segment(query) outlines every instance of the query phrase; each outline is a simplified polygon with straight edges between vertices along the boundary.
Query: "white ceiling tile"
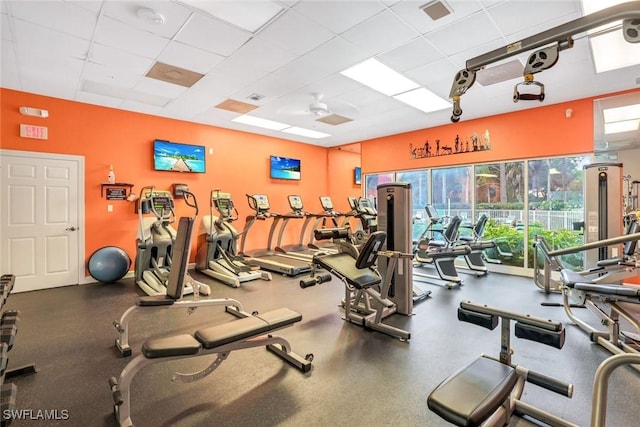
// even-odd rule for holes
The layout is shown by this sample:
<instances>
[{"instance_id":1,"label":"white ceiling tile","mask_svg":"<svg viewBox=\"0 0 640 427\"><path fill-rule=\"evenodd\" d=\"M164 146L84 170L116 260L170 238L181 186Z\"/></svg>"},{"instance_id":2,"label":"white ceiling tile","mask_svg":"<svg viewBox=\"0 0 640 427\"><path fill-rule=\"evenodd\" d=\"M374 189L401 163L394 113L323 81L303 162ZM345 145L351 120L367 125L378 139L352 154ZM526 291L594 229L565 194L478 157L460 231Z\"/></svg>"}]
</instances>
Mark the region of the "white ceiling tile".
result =
<instances>
[{"instance_id":1,"label":"white ceiling tile","mask_svg":"<svg viewBox=\"0 0 640 427\"><path fill-rule=\"evenodd\" d=\"M152 115L161 115L162 107L157 106L135 101L129 100L125 100L121 103L119 108L129 111L135 112Z\"/></svg>"},{"instance_id":2,"label":"white ceiling tile","mask_svg":"<svg viewBox=\"0 0 640 427\"><path fill-rule=\"evenodd\" d=\"M245 31L239 29L231 25L198 13L194 13L183 28L174 39L183 43L221 55L226 56L230 55L251 38L251 34Z\"/></svg>"},{"instance_id":3,"label":"white ceiling tile","mask_svg":"<svg viewBox=\"0 0 640 427\"><path fill-rule=\"evenodd\" d=\"M385 9L384 5L376 1L304 1L298 3L294 8L294 10L319 23L338 35L375 15Z\"/></svg>"},{"instance_id":4,"label":"white ceiling tile","mask_svg":"<svg viewBox=\"0 0 640 427\"><path fill-rule=\"evenodd\" d=\"M0 39L3 40L12 40L13 38L11 33L9 20L7 15L2 14L1 16L0 14Z\"/></svg>"},{"instance_id":5,"label":"white ceiling tile","mask_svg":"<svg viewBox=\"0 0 640 427\"><path fill-rule=\"evenodd\" d=\"M369 55L374 56L401 45L414 38L419 34L414 31L405 25L389 11L384 11L371 19L345 32L342 36L346 39L365 50Z\"/></svg>"},{"instance_id":6,"label":"white ceiling tile","mask_svg":"<svg viewBox=\"0 0 640 427\"><path fill-rule=\"evenodd\" d=\"M9 5L8 7L9 2L7 1L3 1L1 2L0 3L0 14L8 14L9 12Z\"/></svg>"},{"instance_id":7,"label":"white ceiling tile","mask_svg":"<svg viewBox=\"0 0 640 427\"><path fill-rule=\"evenodd\" d=\"M266 74L275 70L295 60L297 56L290 52L269 42L254 37L236 51L233 56L227 59L229 63L240 68L254 68L260 70Z\"/></svg>"},{"instance_id":8,"label":"white ceiling tile","mask_svg":"<svg viewBox=\"0 0 640 427\"><path fill-rule=\"evenodd\" d=\"M429 2L429 0L408 0L399 2L393 5L391 9L397 16L417 31L423 34L428 33L461 20L472 14L477 12L482 9L481 4L474 0L446 0L446 2L451 8L453 12L449 15L434 21L425 13L420 8Z\"/></svg>"},{"instance_id":9,"label":"white ceiling tile","mask_svg":"<svg viewBox=\"0 0 640 427\"><path fill-rule=\"evenodd\" d=\"M433 45L421 37L419 37L403 45L379 55L378 59L395 70L401 72L424 65L442 58L443 56Z\"/></svg>"},{"instance_id":10,"label":"white ceiling tile","mask_svg":"<svg viewBox=\"0 0 640 427\"><path fill-rule=\"evenodd\" d=\"M192 10L177 3L165 0L155 0L151 1L104 1L103 13L104 15L115 19L132 27L145 30L151 33L168 38L172 38L177 33L187 20L192 13ZM138 14L139 10L147 8L155 11L164 17L164 23L159 25L139 17Z\"/></svg>"},{"instance_id":11,"label":"white ceiling tile","mask_svg":"<svg viewBox=\"0 0 640 427\"><path fill-rule=\"evenodd\" d=\"M490 42L482 44L475 45L472 47L450 56L449 59L455 64L453 65L459 64L459 69L465 68L468 60L475 58L479 56L500 48L506 46L506 42L501 39L497 39ZM525 55L524 60L529 56Z\"/></svg>"},{"instance_id":12,"label":"white ceiling tile","mask_svg":"<svg viewBox=\"0 0 640 427\"><path fill-rule=\"evenodd\" d=\"M488 12L492 19L496 24L504 36L509 36L516 33L542 25L547 29L555 26L551 21L567 22L581 15L580 8L580 2L570 1L536 0L533 4L524 11L522 3L512 1L508 2L504 2L489 9ZM530 31L530 36L540 31Z\"/></svg>"},{"instance_id":13,"label":"white ceiling tile","mask_svg":"<svg viewBox=\"0 0 640 427\"><path fill-rule=\"evenodd\" d=\"M433 91L436 82L440 82L444 79L450 83L452 83L455 75L460 69L446 57L428 64L406 71L404 75L421 85L428 88ZM450 88L446 86L447 94Z\"/></svg>"},{"instance_id":14,"label":"white ceiling tile","mask_svg":"<svg viewBox=\"0 0 640 427\"><path fill-rule=\"evenodd\" d=\"M117 108L123 103L122 99L83 91L79 90L75 96L75 100L80 102L113 108Z\"/></svg>"},{"instance_id":15,"label":"white ceiling tile","mask_svg":"<svg viewBox=\"0 0 640 427\"><path fill-rule=\"evenodd\" d=\"M83 65L83 61L72 59L63 63L57 62L50 62L36 65L31 62L25 66L19 66L21 85L23 91L45 94L49 96L67 99L73 99L80 80L81 73Z\"/></svg>"},{"instance_id":16,"label":"white ceiling tile","mask_svg":"<svg viewBox=\"0 0 640 427\"><path fill-rule=\"evenodd\" d=\"M303 55L335 36L332 32L294 10L288 10L258 34L258 38L265 40L278 45L298 55Z\"/></svg>"},{"instance_id":17,"label":"white ceiling tile","mask_svg":"<svg viewBox=\"0 0 640 427\"><path fill-rule=\"evenodd\" d=\"M16 57L19 62L29 57L34 57L42 61L58 57L71 57L84 59L89 48L89 41L65 34L40 26L20 20L14 20L14 45L16 48Z\"/></svg>"},{"instance_id":18,"label":"white ceiling tile","mask_svg":"<svg viewBox=\"0 0 640 427\"><path fill-rule=\"evenodd\" d=\"M101 9L103 4L103 0L62 0L67 3L75 5L75 6L83 8L96 14L97 16Z\"/></svg>"},{"instance_id":19,"label":"white ceiling tile","mask_svg":"<svg viewBox=\"0 0 640 427\"><path fill-rule=\"evenodd\" d=\"M163 109L163 114L173 116L179 117L183 119L187 119L195 117L226 99L227 98L214 96L210 93L194 86L186 91L177 98L168 103Z\"/></svg>"},{"instance_id":20,"label":"white ceiling tile","mask_svg":"<svg viewBox=\"0 0 640 427\"><path fill-rule=\"evenodd\" d=\"M19 89L21 89L19 83L19 74L12 45L11 42L3 40L0 48L2 52L0 56L0 87Z\"/></svg>"},{"instance_id":21,"label":"white ceiling tile","mask_svg":"<svg viewBox=\"0 0 640 427\"><path fill-rule=\"evenodd\" d=\"M193 87L203 90L208 91L213 95L218 96L229 96L243 88L249 86L266 74L258 69L247 67L239 68L234 66L231 62L224 61L197 82Z\"/></svg>"},{"instance_id":22,"label":"white ceiling tile","mask_svg":"<svg viewBox=\"0 0 640 427\"><path fill-rule=\"evenodd\" d=\"M120 69L125 69L130 73L142 75L148 71L154 63L153 59L133 54L129 52L116 48L99 44L95 42L92 46L89 57L90 62L102 65L109 68Z\"/></svg>"},{"instance_id":23,"label":"white ceiling tile","mask_svg":"<svg viewBox=\"0 0 640 427\"><path fill-rule=\"evenodd\" d=\"M169 39L152 34L144 30L134 28L108 17L102 17L99 22L95 36L95 42L116 48L148 58L156 58L168 44Z\"/></svg>"},{"instance_id":24,"label":"white ceiling tile","mask_svg":"<svg viewBox=\"0 0 640 427\"><path fill-rule=\"evenodd\" d=\"M303 59L310 62L316 62L327 69L335 72L339 72L369 58L368 54L357 46L341 37L337 36L305 55Z\"/></svg>"},{"instance_id":25,"label":"white ceiling tile","mask_svg":"<svg viewBox=\"0 0 640 427\"><path fill-rule=\"evenodd\" d=\"M189 70L204 74L211 70L217 64L224 60L223 56L178 42L172 40L159 57L158 61Z\"/></svg>"},{"instance_id":26,"label":"white ceiling tile","mask_svg":"<svg viewBox=\"0 0 640 427\"><path fill-rule=\"evenodd\" d=\"M503 40L502 36L489 17L486 12L480 12L465 19L458 24L440 29L425 35L425 38L431 42L446 55L452 55L466 50L470 45L475 46L487 43L496 40Z\"/></svg>"},{"instance_id":27,"label":"white ceiling tile","mask_svg":"<svg viewBox=\"0 0 640 427\"><path fill-rule=\"evenodd\" d=\"M88 80L121 87L132 88L143 78L144 73L135 73L125 67L118 67L106 66L99 64L88 62L83 69L82 78L84 80Z\"/></svg>"},{"instance_id":28,"label":"white ceiling tile","mask_svg":"<svg viewBox=\"0 0 640 427\"><path fill-rule=\"evenodd\" d=\"M37 7L33 7L28 1L15 1L11 3L11 13L14 17L51 29L83 39L90 40L92 36L95 23L97 18L96 14L89 11L74 4L58 1L37 1Z\"/></svg>"},{"instance_id":29,"label":"white ceiling tile","mask_svg":"<svg viewBox=\"0 0 640 427\"><path fill-rule=\"evenodd\" d=\"M148 93L172 99L179 96L185 92L187 88L181 85L175 84L152 78L144 77L138 81L134 88L136 90L143 93Z\"/></svg>"}]
</instances>

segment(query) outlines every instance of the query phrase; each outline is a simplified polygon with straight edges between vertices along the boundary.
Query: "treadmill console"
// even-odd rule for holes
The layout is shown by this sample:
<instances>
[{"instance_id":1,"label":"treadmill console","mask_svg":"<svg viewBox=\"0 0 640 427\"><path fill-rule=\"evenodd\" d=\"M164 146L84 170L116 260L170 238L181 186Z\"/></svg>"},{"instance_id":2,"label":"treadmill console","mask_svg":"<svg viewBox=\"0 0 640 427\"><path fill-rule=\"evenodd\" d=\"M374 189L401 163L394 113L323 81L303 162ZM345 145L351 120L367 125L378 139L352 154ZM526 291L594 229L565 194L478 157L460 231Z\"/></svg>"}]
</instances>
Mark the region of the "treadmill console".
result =
<instances>
[{"instance_id":1,"label":"treadmill console","mask_svg":"<svg viewBox=\"0 0 640 427\"><path fill-rule=\"evenodd\" d=\"M265 213L269 211L270 207L269 200L267 195L263 195L257 194L259 195L254 195L252 196L255 201L256 204L255 209L258 213Z\"/></svg>"},{"instance_id":2,"label":"treadmill console","mask_svg":"<svg viewBox=\"0 0 640 427\"><path fill-rule=\"evenodd\" d=\"M294 213L300 213L303 209L303 205L301 197L297 195L289 195L288 198L290 207Z\"/></svg>"},{"instance_id":3,"label":"treadmill console","mask_svg":"<svg viewBox=\"0 0 640 427\"><path fill-rule=\"evenodd\" d=\"M320 196L320 202L322 207L324 211L328 212L332 212L333 210L333 206L331 198L328 196Z\"/></svg>"}]
</instances>

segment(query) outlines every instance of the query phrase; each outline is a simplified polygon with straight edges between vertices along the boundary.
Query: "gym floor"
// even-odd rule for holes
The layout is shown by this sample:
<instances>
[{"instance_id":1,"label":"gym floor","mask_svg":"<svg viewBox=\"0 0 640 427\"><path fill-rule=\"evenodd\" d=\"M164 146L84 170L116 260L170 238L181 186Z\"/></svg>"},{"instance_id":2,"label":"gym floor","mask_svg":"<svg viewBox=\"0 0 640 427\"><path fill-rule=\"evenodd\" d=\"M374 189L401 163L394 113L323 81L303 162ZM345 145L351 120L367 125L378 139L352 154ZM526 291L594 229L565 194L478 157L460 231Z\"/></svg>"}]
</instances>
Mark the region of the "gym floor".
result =
<instances>
[{"instance_id":1,"label":"gym floor","mask_svg":"<svg viewBox=\"0 0 640 427\"><path fill-rule=\"evenodd\" d=\"M590 342L586 334L568 322L562 307L541 306L541 302L561 302L560 294L544 295L530 279L491 273L482 279L466 274L463 286L451 289L425 284L419 285L432 291L432 297L414 306L414 316L393 315L386 322L411 331L411 340L406 342L342 321L339 306L344 286L336 280L303 290L298 285L298 279L274 275L274 281L250 281L235 290L196 272L191 273L196 279L212 285L212 297L229 297L240 301L246 311L266 311L284 306L303 314L302 322L276 332L289 341L299 355L314 354L313 369L304 375L263 348L236 351L211 375L191 384L173 384L170 379L173 372L195 372L209 365L214 356L156 364L142 370L132 382L132 419L136 426L325 426L338 425L365 426L442 426L449 425L427 409L426 396L447 376L484 353L497 355L500 347L499 328L493 331L457 321L456 310L460 301L465 300L564 322L568 332L563 350L513 338L513 362L574 384L575 390L572 400L528 384L522 399L579 425L589 426L593 377L598 364L612 354ZM117 333L112 325L140 294L131 278L112 284L93 284L14 294L8 300L4 309L17 308L22 314L16 342L9 355L9 368L36 361L38 374L11 379L18 387L18 409L69 411L68 421L16 420L14 426L115 426L108 377L118 376L130 358L122 358L113 346ZM185 310L156 310L133 317L129 341L136 355L144 339L186 332L234 318L219 307L204 307L189 315ZM609 426L637 426L640 390L639 374L628 366L615 371L611 379L607 420ZM517 418L510 425L530 425Z\"/></svg>"}]
</instances>

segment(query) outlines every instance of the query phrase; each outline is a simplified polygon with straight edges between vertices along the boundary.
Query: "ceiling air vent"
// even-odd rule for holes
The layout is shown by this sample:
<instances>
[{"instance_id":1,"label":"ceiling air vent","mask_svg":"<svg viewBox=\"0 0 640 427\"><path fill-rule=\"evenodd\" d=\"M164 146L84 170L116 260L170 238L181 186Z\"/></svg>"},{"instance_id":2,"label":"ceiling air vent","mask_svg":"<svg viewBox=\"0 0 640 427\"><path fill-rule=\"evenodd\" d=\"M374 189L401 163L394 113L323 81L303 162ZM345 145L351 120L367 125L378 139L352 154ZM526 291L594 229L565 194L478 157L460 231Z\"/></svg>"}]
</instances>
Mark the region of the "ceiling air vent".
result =
<instances>
[{"instance_id":1,"label":"ceiling air vent","mask_svg":"<svg viewBox=\"0 0 640 427\"><path fill-rule=\"evenodd\" d=\"M345 123L352 121L353 119L343 116L341 116L337 114L331 114L326 116L325 116L316 120L317 121L336 126Z\"/></svg>"},{"instance_id":2,"label":"ceiling air vent","mask_svg":"<svg viewBox=\"0 0 640 427\"><path fill-rule=\"evenodd\" d=\"M445 2L441 0L437 0L428 3L421 7L420 9L428 15L434 21L442 18L452 13L452 9Z\"/></svg>"},{"instance_id":3,"label":"ceiling air vent","mask_svg":"<svg viewBox=\"0 0 640 427\"><path fill-rule=\"evenodd\" d=\"M231 99L227 99L214 107L220 109L242 114L245 114L259 107L258 106Z\"/></svg>"},{"instance_id":4,"label":"ceiling air vent","mask_svg":"<svg viewBox=\"0 0 640 427\"><path fill-rule=\"evenodd\" d=\"M148 77L175 84L187 87L191 87L204 76L203 74L167 64L156 62L145 76Z\"/></svg>"}]
</instances>

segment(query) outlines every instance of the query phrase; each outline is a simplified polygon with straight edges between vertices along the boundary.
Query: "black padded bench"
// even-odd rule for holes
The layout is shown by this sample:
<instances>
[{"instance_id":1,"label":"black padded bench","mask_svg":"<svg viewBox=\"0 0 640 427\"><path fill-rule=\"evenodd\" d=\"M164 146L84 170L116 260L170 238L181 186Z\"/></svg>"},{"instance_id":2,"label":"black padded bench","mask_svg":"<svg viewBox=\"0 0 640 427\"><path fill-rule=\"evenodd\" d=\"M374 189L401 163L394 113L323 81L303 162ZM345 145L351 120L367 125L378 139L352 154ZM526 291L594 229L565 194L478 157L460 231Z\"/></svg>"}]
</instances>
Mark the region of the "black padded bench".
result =
<instances>
[{"instance_id":1,"label":"black padded bench","mask_svg":"<svg viewBox=\"0 0 640 427\"><path fill-rule=\"evenodd\" d=\"M609 284L602 284L591 281L578 273L568 269L563 269L561 272L561 278L563 285L576 290L588 293L592 293L604 295L614 298L628 298L640 303L640 286Z\"/></svg>"},{"instance_id":2,"label":"black padded bench","mask_svg":"<svg viewBox=\"0 0 640 427\"><path fill-rule=\"evenodd\" d=\"M281 308L260 315L256 315L212 326L196 331L194 335L186 334L160 338L146 341L142 347L142 352L146 358L156 358L186 355L195 355L202 349L213 349L234 342L265 334L273 330L288 326L301 320L302 316L298 313L285 308Z\"/></svg>"},{"instance_id":3,"label":"black padded bench","mask_svg":"<svg viewBox=\"0 0 640 427\"><path fill-rule=\"evenodd\" d=\"M194 334L184 334L148 340L142 345L142 352L127 364L118 378L111 377L109 381L114 402L114 414L119 426L132 426L131 413L131 384L133 379L141 369L152 364L194 357L214 355L215 359L205 368L198 372L189 374L174 373L173 382L191 382L199 380L213 372L233 351L264 346L269 351L305 373L311 370L312 353L302 357L292 351L289 343L284 338L272 335L273 331L289 326L302 320L302 315L285 307L261 314L250 315L226 323L218 324L197 330Z\"/></svg>"},{"instance_id":4,"label":"black padded bench","mask_svg":"<svg viewBox=\"0 0 640 427\"><path fill-rule=\"evenodd\" d=\"M469 365L443 381L428 398L428 407L447 421L458 426L478 426L497 410L500 405L506 400L516 384L518 377L516 370L512 367L491 359L480 357Z\"/></svg>"}]
</instances>

